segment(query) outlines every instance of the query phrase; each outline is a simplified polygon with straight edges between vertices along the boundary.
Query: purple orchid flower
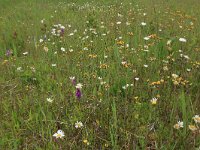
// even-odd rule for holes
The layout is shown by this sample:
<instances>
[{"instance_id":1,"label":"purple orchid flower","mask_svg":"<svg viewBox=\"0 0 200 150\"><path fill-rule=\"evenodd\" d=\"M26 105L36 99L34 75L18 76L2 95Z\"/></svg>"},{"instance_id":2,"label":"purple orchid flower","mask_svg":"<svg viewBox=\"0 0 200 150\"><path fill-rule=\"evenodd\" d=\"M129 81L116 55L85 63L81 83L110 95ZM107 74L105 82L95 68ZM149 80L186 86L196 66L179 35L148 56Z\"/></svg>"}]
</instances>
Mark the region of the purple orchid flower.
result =
<instances>
[{"instance_id":1,"label":"purple orchid flower","mask_svg":"<svg viewBox=\"0 0 200 150\"><path fill-rule=\"evenodd\" d=\"M82 94L80 89L76 89L76 96L79 100L81 98Z\"/></svg>"}]
</instances>

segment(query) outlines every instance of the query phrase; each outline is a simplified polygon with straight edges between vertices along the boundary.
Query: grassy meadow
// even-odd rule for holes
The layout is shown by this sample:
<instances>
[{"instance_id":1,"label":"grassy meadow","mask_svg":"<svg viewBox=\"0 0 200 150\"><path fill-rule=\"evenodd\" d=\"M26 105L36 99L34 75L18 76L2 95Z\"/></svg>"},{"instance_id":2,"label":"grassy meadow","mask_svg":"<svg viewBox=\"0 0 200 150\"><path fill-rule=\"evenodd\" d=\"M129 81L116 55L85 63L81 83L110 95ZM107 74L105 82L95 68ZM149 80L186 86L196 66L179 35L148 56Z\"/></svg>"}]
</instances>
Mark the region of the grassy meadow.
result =
<instances>
[{"instance_id":1,"label":"grassy meadow","mask_svg":"<svg viewBox=\"0 0 200 150\"><path fill-rule=\"evenodd\" d=\"M200 5L199 0L126 0L122 1L114 0L75 0L0 0L0 7L0 131L0 150L126 150L200 150Z\"/></svg>"}]
</instances>

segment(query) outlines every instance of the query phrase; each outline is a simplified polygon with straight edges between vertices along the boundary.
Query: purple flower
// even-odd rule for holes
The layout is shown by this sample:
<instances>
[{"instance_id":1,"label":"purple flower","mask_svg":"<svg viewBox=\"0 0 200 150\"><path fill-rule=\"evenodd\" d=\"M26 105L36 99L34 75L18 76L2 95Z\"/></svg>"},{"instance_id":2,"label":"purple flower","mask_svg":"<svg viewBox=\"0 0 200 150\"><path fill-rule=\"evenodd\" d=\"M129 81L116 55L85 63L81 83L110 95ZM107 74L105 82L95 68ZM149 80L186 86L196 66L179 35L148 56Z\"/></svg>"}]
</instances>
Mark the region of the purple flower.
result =
<instances>
[{"instance_id":1,"label":"purple flower","mask_svg":"<svg viewBox=\"0 0 200 150\"><path fill-rule=\"evenodd\" d=\"M12 51L8 49L9 50L7 50L5 55L9 57L11 54L12 56Z\"/></svg>"},{"instance_id":2,"label":"purple flower","mask_svg":"<svg viewBox=\"0 0 200 150\"><path fill-rule=\"evenodd\" d=\"M73 85L77 84L76 83L76 79L73 79L72 82Z\"/></svg>"},{"instance_id":3,"label":"purple flower","mask_svg":"<svg viewBox=\"0 0 200 150\"><path fill-rule=\"evenodd\" d=\"M81 98L82 94L81 95L81 90L80 89L76 89L76 96L79 100Z\"/></svg>"},{"instance_id":4,"label":"purple flower","mask_svg":"<svg viewBox=\"0 0 200 150\"><path fill-rule=\"evenodd\" d=\"M73 85L77 84L76 83L76 81L75 77L69 77Z\"/></svg>"},{"instance_id":5,"label":"purple flower","mask_svg":"<svg viewBox=\"0 0 200 150\"><path fill-rule=\"evenodd\" d=\"M63 36L65 31L62 27L60 35Z\"/></svg>"}]
</instances>

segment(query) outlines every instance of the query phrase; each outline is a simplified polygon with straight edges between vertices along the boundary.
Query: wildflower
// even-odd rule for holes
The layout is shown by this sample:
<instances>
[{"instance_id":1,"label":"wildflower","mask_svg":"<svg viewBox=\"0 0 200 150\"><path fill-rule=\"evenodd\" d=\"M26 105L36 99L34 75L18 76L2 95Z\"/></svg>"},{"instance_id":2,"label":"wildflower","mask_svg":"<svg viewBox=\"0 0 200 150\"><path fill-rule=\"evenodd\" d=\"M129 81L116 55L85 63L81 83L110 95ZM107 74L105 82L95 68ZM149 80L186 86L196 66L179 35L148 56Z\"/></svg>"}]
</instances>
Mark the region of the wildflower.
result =
<instances>
[{"instance_id":1,"label":"wildflower","mask_svg":"<svg viewBox=\"0 0 200 150\"><path fill-rule=\"evenodd\" d=\"M65 52L65 48L61 47L61 51Z\"/></svg>"},{"instance_id":2,"label":"wildflower","mask_svg":"<svg viewBox=\"0 0 200 150\"><path fill-rule=\"evenodd\" d=\"M106 82L103 82L103 81L99 83L102 85L106 84Z\"/></svg>"},{"instance_id":3,"label":"wildflower","mask_svg":"<svg viewBox=\"0 0 200 150\"><path fill-rule=\"evenodd\" d=\"M54 67L58 66L55 64L50 65L53 67Z\"/></svg>"},{"instance_id":4,"label":"wildflower","mask_svg":"<svg viewBox=\"0 0 200 150\"><path fill-rule=\"evenodd\" d=\"M69 78L72 82L72 83L74 86L76 82L75 77L69 77Z\"/></svg>"},{"instance_id":5,"label":"wildflower","mask_svg":"<svg viewBox=\"0 0 200 150\"><path fill-rule=\"evenodd\" d=\"M135 80L138 81L140 79L136 77Z\"/></svg>"},{"instance_id":6,"label":"wildflower","mask_svg":"<svg viewBox=\"0 0 200 150\"><path fill-rule=\"evenodd\" d=\"M47 98L47 101L51 103L53 102L53 99L49 98Z\"/></svg>"},{"instance_id":7,"label":"wildflower","mask_svg":"<svg viewBox=\"0 0 200 150\"><path fill-rule=\"evenodd\" d=\"M41 43L45 40L42 39L40 39L39 42Z\"/></svg>"},{"instance_id":8,"label":"wildflower","mask_svg":"<svg viewBox=\"0 0 200 150\"><path fill-rule=\"evenodd\" d=\"M42 19L41 22L43 24L45 20L46 19Z\"/></svg>"},{"instance_id":9,"label":"wildflower","mask_svg":"<svg viewBox=\"0 0 200 150\"><path fill-rule=\"evenodd\" d=\"M184 38L179 38L180 43L181 42L185 42L184 43L188 41Z\"/></svg>"},{"instance_id":10,"label":"wildflower","mask_svg":"<svg viewBox=\"0 0 200 150\"><path fill-rule=\"evenodd\" d=\"M167 42L168 47L170 44L171 46L171 42L173 41L169 40Z\"/></svg>"},{"instance_id":11,"label":"wildflower","mask_svg":"<svg viewBox=\"0 0 200 150\"><path fill-rule=\"evenodd\" d=\"M17 71L21 72L19 71L22 71L22 67L19 67L18 66Z\"/></svg>"},{"instance_id":12,"label":"wildflower","mask_svg":"<svg viewBox=\"0 0 200 150\"><path fill-rule=\"evenodd\" d=\"M87 145L89 145L89 143L87 139L86 139L82 141L84 142L83 143Z\"/></svg>"},{"instance_id":13,"label":"wildflower","mask_svg":"<svg viewBox=\"0 0 200 150\"><path fill-rule=\"evenodd\" d=\"M146 26L146 23L145 22L141 22L142 27L143 26Z\"/></svg>"},{"instance_id":14,"label":"wildflower","mask_svg":"<svg viewBox=\"0 0 200 150\"><path fill-rule=\"evenodd\" d=\"M83 50L88 50L88 48L86 47L84 47Z\"/></svg>"},{"instance_id":15,"label":"wildflower","mask_svg":"<svg viewBox=\"0 0 200 150\"><path fill-rule=\"evenodd\" d=\"M176 74L172 74L172 77L176 79L176 78L180 77Z\"/></svg>"},{"instance_id":16,"label":"wildflower","mask_svg":"<svg viewBox=\"0 0 200 150\"><path fill-rule=\"evenodd\" d=\"M73 52L73 49L69 49L69 52Z\"/></svg>"},{"instance_id":17,"label":"wildflower","mask_svg":"<svg viewBox=\"0 0 200 150\"><path fill-rule=\"evenodd\" d=\"M83 127L83 123L81 121L77 121L75 124L75 128L79 128Z\"/></svg>"},{"instance_id":18,"label":"wildflower","mask_svg":"<svg viewBox=\"0 0 200 150\"><path fill-rule=\"evenodd\" d=\"M58 138L62 138L61 139L65 136L63 131L62 130L58 130L54 135L53 133L53 137L56 137L56 139Z\"/></svg>"},{"instance_id":19,"label":"wildflower","mask_svg":"<svg viewBox=\"0 0 200 150\"><path fill-rule=\"evenodd\" d=\"M130 22L126 22L126 24L128 27L131 23Z\"/></svg>"},{"instance_id":20,"label":"wildflower","mask_svg":"<svg viewBox=\"0 0 200 150\"><path fill-rule=\"evenodd\" d=\"M76 86L77 89L81 89L83 85L80 83L79 82Z\"/></svg>"},{"instance_id":21,"label":"wildflower","mask_svg":"<svg viewBox=\"0 0 200 150\"><path fill-rule=\"evenodd\" d=\"M163 69L164 71L168 71L169 70L167 66L164 66Z\"/></svg>"},{"instance_id":22,"label":"wildflower","mask_svg":"<svg viewBox=\"0 0 200 150\"><path fill-rule=\"evenodd\" d=\"M192 70L188 68L186 70L189 72Z\"/></svg>"},{"instance_id":23,"label":"wildflower","mask_svg":"<svg viewBox=\"0 0 200 150\"><path fill-rule=\"evenodd\" d=\"M149 66L145 64L144 67L147 68Z\"/></svg>"},{"instance_id":24,"label":"wildflower","mask_svg":"<svg viewBox=\"0 0 200 150\"><path fill-rule=\"evenodd\" d=\"M146 41L150 39L150 37L144 37L144 41L145 39Z\"/></svg>"},{"instance_id":25,"label":"wildflower","mask_svg":"<svg viewBox=\"0 0 200 150\"><path fill-rule=\"evenodd\" d=\"M81 95L81 90L80 89L76 89L76 96L79 100L81 98L82 94Z\"/></svg>"},{"instance_id":26,"label":"wildflower","mask_svg":"<svg viewBox=\"0 0 200 150\"><path fill-rule=\"evenodd\" d=\"M158 99L154 97L154 98L151 99L151 103L152 105L156 105L157 103L157 101Z\"/></svg>"},{"instance_id":27,"label":"wildflower","mask_svg":"<svg viewBox=\"0 0 200 150\"><path fill-rule=\"evenodd\" d=\"M49 48L48 50L48 47L44 46L44 51L47 52L48 52Z\"/></svg>"},{"instance_id":28,"label":"wildflower","mask_svg":"<svg viewBox=\"0 0 200 150\"><path fill-rule=\"evenodd\" d=\"M12 55L13 54L11 50L7 50L5 55L8 56Z\"/></svg>"},{"instance_id":29,"label":"wildflower","mask_svg":"<svg viewBox=\"0 0 200 150\"><path fill-rule=\"evenodd\" d=\"M123 87L121 88L125 90L127 87L125 86L121 86Z\"/></svg>"},{"instance_id":30,"label":"wildflower","mask_svg":"<svg viewBox=\"0 0 200 150\"><path fill-rule=\"evenodd\" d=\"M122 23L119 21L115 23L118 25Z\"/></svg>"},{"instance_id":31,"label":"wildflower","mask_svg":"<svg viewBox=\"0 0 200 150\"><path fill-rule=\"evenodd\" d=\"M196 123L200 123L200 116L199 115L195 115L193 118L193 119L195 122Z\"/></svg>"},{"instance_id":32,"label":"wildflower","mask_svg":"<svg viewBox=\"0 0 200 150\"><path fill-rule=\"evenodd\" d=\"M183 122L182 121L178 121L177 124L174 125L174 128L177 129L183 128Z\"/></svg>"},{"instance_id":33,"label":"wildflower","mask_svg":"<svg viewBox=\"0 0 200 150\"><path fill-rule=\"evenodd\" d=\"M190 130L194 132L195 131L198 129L195 125L190 125L188 126Z\"/></svg>"},{"instance_id":34,"label":"wildflower","mask_svg":"<svg viewBox=\"0 0 200 150\"><path fill-rule=\"evenodd\" d=\"M122 61L121 64L124 65L128 62L125 61Z\"/></svg>"},{"instance_id":35,"label":"wildflower","mask_svg":"<svg viewBox=\"0 0 200 150\"><path fill-rule=\"evenodd\" d=\"M110 146L106 143L103 145L106 147Z\"/></svg>"},{"instance_id":36,"label":"wildflower","mask_svg":"<svg viewBox=\"0 0 200 150\"><path fill-rule=\"evenodd\" d=\"M29 52L24 52L23 55L27 55L28 53Z\"/></svg>"}]
</instances>

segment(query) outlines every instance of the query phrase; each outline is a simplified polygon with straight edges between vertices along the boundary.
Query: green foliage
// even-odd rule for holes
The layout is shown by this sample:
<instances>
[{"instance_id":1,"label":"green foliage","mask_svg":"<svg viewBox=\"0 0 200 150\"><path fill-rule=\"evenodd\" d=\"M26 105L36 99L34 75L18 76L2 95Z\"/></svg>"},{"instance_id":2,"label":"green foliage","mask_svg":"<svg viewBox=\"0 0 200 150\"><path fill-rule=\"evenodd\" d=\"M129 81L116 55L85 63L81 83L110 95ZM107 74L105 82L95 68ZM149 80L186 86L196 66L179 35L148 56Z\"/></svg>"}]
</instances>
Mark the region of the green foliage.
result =
<instances>
[{"instance_id":1,"label":"green foliage","mask_svg":"<svg viewBox=\"0 0 200 150\"><path fill-rule=\"evenodd\" d=\"M157 149L168 150L200 149L199 124L193 116L200 114L200 71L200 46L199 41L200 37L199 24L200 26L199 4L198 0L169 0L165 1L159 0L137 0L133 1L127 0L122 1L104 0L95 1L89 0L68 0L15 0L15 2L8 0L0 0L0 7L0 118L1 122L0 129L0 150L15 149L45 149L49 150L64 149L86 150L95 149L109 150L128 149ZM63 139L52 137L59 129L64 131L65 135ZM84 86L79 89L82 97L78 98L76 86L79 82ZM83 126L76 128L76 122L82 122ZM180 42L178 38L185 38L188 42ZM193 132L191 126L196 127ZM69 78L75 77L75 81ZM142 22L147 24L142 26Z\"/></svg>"}]
</instances>

